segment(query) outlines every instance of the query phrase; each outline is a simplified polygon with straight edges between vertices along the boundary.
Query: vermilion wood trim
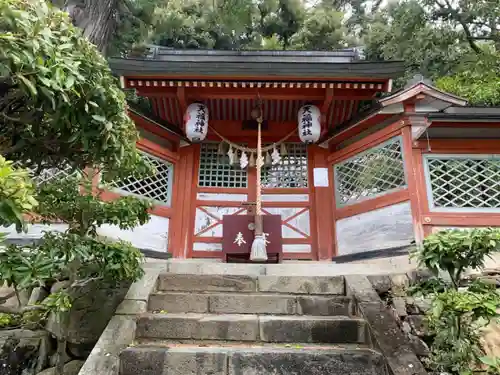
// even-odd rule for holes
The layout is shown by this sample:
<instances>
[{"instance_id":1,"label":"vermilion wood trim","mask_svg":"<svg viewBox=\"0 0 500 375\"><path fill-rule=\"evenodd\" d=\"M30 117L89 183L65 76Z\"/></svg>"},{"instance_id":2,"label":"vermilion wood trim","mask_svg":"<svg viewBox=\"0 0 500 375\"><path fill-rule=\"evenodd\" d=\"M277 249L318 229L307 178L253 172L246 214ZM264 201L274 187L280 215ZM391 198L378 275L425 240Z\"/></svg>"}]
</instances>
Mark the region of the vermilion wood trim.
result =
<instances>
[{"instance_id":1,"label":"vermilion wood trim","mask_svg":"<svg viewBox=\"0 0 500 375\"><path fill-rule=\"evenodd\" d=\"M306 238L309 238L310 236L303 232L299 229L293 226L286 221L282 220L281 222L282 226L285 226L300 234L301 235ZM268 215L272 215L273 214L263 208L262 211L263 213Z\"/></svg>"},{"instance_id":2,"label":"vermilion wood trim","mask_svg":"<svg viewBox=\"0 0 500 375\"><path fill-rule=\"evenodd\" d=\"M320 259L320 242L318 234L319 234L319 224L317 216L318 213L317 208L318 198L316 195L316 189L314 185L314 176L313 172L315 165L315 153L318 147L314 145L310 145L312 146L308 146L307 153L308 171L308 190L310 207L309 210L310 232L310 236L307 237L311 240L311 250L313 258L316 260ZM327 99L325 97L325 102Z\"/></svg>"},{"instance_id":3,"label":"vermilion wood trim","mask_svg":"<svg viewBox=\"0 0 500 375\"><path fill-rule=\"evenodd\" d=\"M285 220L284 219L283 223L288 223L292 220L296 218L302 214L310 210L307 207L300 210L296 213L289 217Z\"/></svg>"},{"instance_id":4,"label":"vermilion wood trim","mask_svg":"<svg viewBox=\"0 0 500 375\"><path fill-rule=\"evenodd\" d=\"M239 207L247 201L238 202L240 201L228 201L206 200L196 200L196 207L203 206L226 207ZM278 202L266 201L261 203L263 207L289 208L309 207L311 203L306 201L302 202ZM251 198L249 193L248 197L248 201L251 202Z\"/></svg>"},{"instance_id":5,"label":"vermilion wood trim","mask_svg":"<svg viewBox=\"0 0 500 375\"><path fill-rule=\"evenodd\" d=\"M140 139L137 143L138 148L162 159L166 160L175 164L179 159L178 153L173 152L153 142L146 139Z\"/></svg>"},{"instance_id":6,"label":"vermilion wood trim","mask_svg":"<svg viewBox=\"0 0 500 375\"><path fill-rule=\"evenodd\" d=\"M311 203L307 201L301 202L279 202L265 201L261 203L263 207L267 207L286 208L293 208L306 207L310 207Z\"/></svg>"},{"instance_id":7,"label":"vermilion wood trim","mask_svg":"<svg viewBox=\"0 0 500 375\"><path fill-rule=\"evenodd\" d=\"M332 256L328 259L333 259L333 257L338 255L337 237L336 222L338 219L337 215L336 198L336 188L334 175L333 164L327 163L328 170L329 174L328 179L329 177L329 184L331 187L331 195L329 199L329 205L328 209L330 210L332 220L330 228L331 228L332 252Z\"/></svg>"},{"instance_id":8,"label":"vermilion wood trim","mask_svg":"<svg viewBox=\"0 0 500 375\"><path fill-rule=\"evenodd\" d=\"M355 204L341 208L336 210L336 219L338 220L385 207L396 204L406 201L410 199L408 188L403 190L399 191L371 199Z\"/></svg>"},{"instance_id":9,"label":"vermilion wood trim","mask_svg":"<svg viewBox=\"0 0 500 375\"><path fill-rule=\"evenodd\" d=\"M247 188L229 188L209 187L198 187L197 189L198 193L206 193L227 194L248 194L247 190L249 189Z\"/></svg>"},{"instance_id":10,"label":"vermilion wood trim","mask_svg":"<svg viewBox=\"0 0 500 375\"><path fill-rule=\"evenodd\" d=\"M310 252L306 252L302 253L296 252L298 253L283 253L283 259L288 260L315 260L315 258L314 253Z\"/></svg>"},{"instance_id":11,"label":"vermilion wood trim","mask_svg":"<svg viewBox=\"0 0 500 375\"><path fill-rule=\"evenodd\" d=\"M447 226L468 227L483 226L487 227L494 226L500 226L500 213L448 213L434 212L432 213L424 214L421 219L425 226L431 227L432 226Z\"/></svg>"},{"instance_id":12,"label":"vermilion wood trim","mask_svg":"<svg viewBox=\"0 0 500 375\"><path fill-rule=\"evenodd\" d=\"M297 228L286 222L283 222L282 225L287 227L299 234L305 238L310 238L310 236L304 232Z\"/></svg>"},{"instance_id":13,"label":"vermilion wood trim","mask_svg":"<svg viewBox=\"0 0 500 375\"><path fill-rule=\"evenodd\" d=\"M385 128L362 139L340 150L333 153L327 160L331 163L337 163L359 153L375 146L391 138L401 134L401 129L407 124L403 121L397 121L397 122Z\"/></svg>"},{"instance_id":14,"label":"vermilion wood trim","mask_svg":"<svg viewBox=\"0 0 500 375\"><path fill-rule=\"evenodd\" d=\"M196 208L201 211L205 213L207 215L211 217L219 222L221 219L218 217L214 215L207 210L200 206L197 206Z\"/></svg>"},{"instance_id":15,"label":"vermilion wood trim","mask_svg":"<svg viewBox=\"0 0 500 375\"><path fill-rule=\"evenodd\" d=\"M200 243L222 243L223 238L221 237L201 237L197 236L199 237L194 237L193 242ZM309 238L282 238L283 244L311 244L311 239Z\"/></svg>"},{"instance_id":16,"label":"vermilion wood trim","mask_svg":"<svg viewBox=\"0 0 500 375\"><path fill-rule=\"evenodd\" d=\"M192 250L190 253L190 258L201 258L218 259L222 259L224 255L222 251L198 251Z\"/></svg>"},{"instance_id":17,"label":"vermilion wood trim","mask_svg":"<svg viewBox=\"0 0 500 375\"><path fill-rule=\"evenodd\" d=\"M466 139L452 140L435 139L428 141L416 141L413 146L420 149L425 153L457 153L462 154L475 153L479 154L483 153L500 153L500 145L498 141L493 139L475 140ZM429 152L429 144L431 149Z\"/></svg>"},{"instance_id":18,"label":"vermilion wood trim","mask_svg":"<svg viewBox=\"0 0 500 375\"><path fill-rule=\"evenodd\" d=\"M420 244L424 237L422 224L420 220L421 210L420 195L425 194L425 190L423 191L420 190L418 175L421 172L414 163L412 144L411 126L408 126L402 129L403 143L403 152L405 165L404 166L406 173L409 197L410 199L413 227L416 243Z\"/></svg>"},{"instance_id":19,"label":"vermilion wood trim","mask_svg":"<svg viewBox=\"0 0 500 375\"><path fill-rule=\"evenodd\" d=\"M174 211L172 219L169 224L169 234L168 251L172 254L174 258L178 258L182 254L178 254L181 248L180 237L182 229L182 214L184 202L183 197L185 189L185 179L186 158L180 158L179 162L175 165L174 172L172 194L172 207Z\"/></svg>"},{"instance_id":20,"label":"vermilion wood trim","mask_svg":"<svg viewBox=\"0 0 500 375\"><path fill-rule=\"evenodd\" d=\"M191 156L191 161L189 173L190 181L190 187L189 194L187 198L189 200L188 205L189 208L185 214L187 219L185 236L186 240L186 248L187 256L191 258L190 252L194 251L193 250L193 235L195 226L196 210L196 204L197 188L196 190L198 172L200 157L200 144L189 147L192 149Z\"/></svg>"},{"instance_id":21,"label":"vermilion wood trim","mask_svg":"<svg viewBox=\"0 0 500 375\"><path fill-rule=\"evenodd\" d=\"M432 128L452 127L453 128L496 128L500 127L500 122L474 122L470 121L460 122L455 122L459 120L447 122L442 121L434 120L431 125Z\"/></svg>"},{"instance_id":22,"label":"vermilion wood trim","mask_svg":"<svg viewBox=\"0 0 500 375\"><path fill-rule=\"evenodd\" d=\"M209 207L241 207L242 205L245 201L240 202L238 201L224 201L204 200L196 200L196 207L208 206Z\"/></svg>"},{"instance_id":23,"label":"vermilion wood trim","mask_svg":"<svg viewBox=\"0 0 500 375\"><path fill-rule=\"evenodd\" d=\"M316 258L320 260L332 260L334 249L334 236L333 232L334 222L334 217L332 205L333 191L331 180L331 167L327 160L328 154L328 150L315 146L311 146L309 152L309 178L311 182L311 211L310 215L312 219L311 224L311 237L313 237L316 251L315 252ZM329 187L314 187L314 177L313 172L314 168L327 168L329 181Z\"/></svg>"},{"instance_id":24,"label":"vermilion wood trim","mask_svg":"<svg viewBox=\"0 0 500 375\"><path fill-rule=\"evenodd\" d=\"M280 194L284 195L289 194L309 194L309 188L263 188L262 191L263 194Z\"/></svg>"},{"instance_id":25,"label":"vermilion wood trim","mask_svg":"<svg viewBox=\"0 0 500 375\"><path fill-rule=\"evenodd\" d=\"M191 253L193 258L210 259L223 259L225 254L221 251L192 251ZM300 253L298 252L296 253L283 253L282 255L284 260L314 260L314 254L311 252L304 252Z\"/></svg>"},{"instance_id":26,"label":"vermilion wood trim","mask_svg":"<svg viewBox=\"0 0 500 375\"><path fill-rule=\"evenodd\" d=\"M177 144L179 141L179 136L172 133L164 129L163 129L156 125L151 123L142 117L135 114L129 111L129 116L134 122L136 126L144 129L156 135L172 141Z\"/></svg>"}]
</instances>

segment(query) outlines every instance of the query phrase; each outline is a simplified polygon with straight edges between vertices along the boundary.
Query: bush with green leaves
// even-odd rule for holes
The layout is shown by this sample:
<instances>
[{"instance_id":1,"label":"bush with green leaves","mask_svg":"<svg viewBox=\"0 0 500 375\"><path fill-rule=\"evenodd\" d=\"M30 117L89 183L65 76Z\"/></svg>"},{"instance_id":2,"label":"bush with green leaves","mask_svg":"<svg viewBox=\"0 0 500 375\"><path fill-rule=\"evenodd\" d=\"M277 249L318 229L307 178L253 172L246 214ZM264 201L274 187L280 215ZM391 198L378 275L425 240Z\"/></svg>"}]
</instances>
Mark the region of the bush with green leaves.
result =
<instances>
[{"instance_id":1,"label":"bush with green leaves","mask_svg":"<svg viewBox=\"0 0 500 375\"><path fill-rule=\"evenodd\" d=\"M36 206L37 202L34 197L35 192L28 171L23 169L13 167L13 163L7 160L0 155L0 226L9 226L14 224L18 230L22 229L24 224L23 213L28 212Z\"/></svg>"},{"instance_id":2,"label":"bush with green leaves","mask_svg":"<svg viewBox=\"0 0 500 375\"><path fill-rule=\"evenodd\" d=\"M464 375L480 370L484 354L480 341L483 328L493 319L498 317L497 309L500 305L500 295L494 286L483 282L479 279L462 288L464 274L467 269L480 269L484 267L486 257L490 256L500 247L500 230L491 228L475 228L473 229L457 229L441 231L427 237L415 255L420 265L431 271L434 277L410 288L413 294L419 293L429 296L432 300L432 305L426 317L428 332L433 338L429 364L433 370L451 374ZM443 272L449 279L441 277Z\"/></svg>"},{"instance_id":3,"label":"bush with green leaves","mask_svg":"<svg viewBox=\"0 0 500 375\"><path fill-rule=\"evenodd\" d=\"M131 170L148 169L136 149L137 132L134 124L127 114L125 96L112 74L106 61L94 45L81 35L81 31L73 26L68 14L42 0L0 0L0 127L1 131L0 154L11 160L21 161L26 165L42 167L59 167L66 164L83 169L90 166L105 166L107 173L127 175Z\"/></svg>"}]
</instances>

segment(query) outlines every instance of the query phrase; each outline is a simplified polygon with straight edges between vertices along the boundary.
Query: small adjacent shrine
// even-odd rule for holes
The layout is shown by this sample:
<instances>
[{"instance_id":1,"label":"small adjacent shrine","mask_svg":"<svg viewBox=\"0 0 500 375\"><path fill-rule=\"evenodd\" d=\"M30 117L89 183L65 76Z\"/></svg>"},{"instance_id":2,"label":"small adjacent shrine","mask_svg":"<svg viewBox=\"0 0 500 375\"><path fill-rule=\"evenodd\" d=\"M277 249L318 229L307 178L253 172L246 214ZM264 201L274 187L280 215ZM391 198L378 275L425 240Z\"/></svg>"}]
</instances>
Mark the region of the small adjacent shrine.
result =
<instances>
[{"instance_id":1,"label":"small adjacent shrine","mask_svg":"<svg viewBox=\"0 0 500 375\"><path fill-rule=\"evenodd\" d=\"M145 226L122 236L137 242L137 246L159 252L167 251L177 258L221 258L228 261L280 261L284 259L331 260L336 257L354 257L382 249L407 245L442 227L500 224L500 114L499 109L468 108L466 101L441 91L419 79L398 92L392 92L392 80L403 73L403 62L370 62L363 60L352 50L331 52L291 51L183 51L152 47L144 58L111 58L111 66L125 90L134 91L140 99L129 111L142 136L138 146L157 169L156 176L143 180L130 179L115 186L118 192L149 197L156 202L152 221Z\"/></svg>"}]
</instances>

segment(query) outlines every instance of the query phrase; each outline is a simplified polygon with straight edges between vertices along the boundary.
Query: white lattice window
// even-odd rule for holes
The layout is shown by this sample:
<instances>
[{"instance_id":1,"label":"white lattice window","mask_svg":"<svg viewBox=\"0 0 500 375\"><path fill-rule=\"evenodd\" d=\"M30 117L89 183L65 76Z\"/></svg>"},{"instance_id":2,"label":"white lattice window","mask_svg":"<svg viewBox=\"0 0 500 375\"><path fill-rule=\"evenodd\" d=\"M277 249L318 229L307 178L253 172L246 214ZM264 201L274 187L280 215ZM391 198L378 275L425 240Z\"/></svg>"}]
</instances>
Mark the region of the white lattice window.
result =
<instances>
[{"instance_id":1,"label":"white lattice window","mask_svg":"<svg viewBox=\"0 0 500 375\"><path fill-rule=\"evenodd\" d=\"M201 149L199 169L199 176L198 185L201 187L215 187L238 188L247 188L247 171L239 167L239 164L232 166L229 163L229 159L227 155L218 155L218 143L201 143ZM238 151L237 161L239 160L240 152Z\"/></svg>"},{"instance_id":2,"label":"white lattice window","mask_svg":"<svg viewBox=\"0 0 500 375\"><path fill-rule=\"evenodd\" d=\"M352 157L335 165L334 170L336 194L336 202L339 207L355 203L406 187L406 182L404 166L402 142L401 137L396 137L373 148Z\"/></svg>"},{"instance_id":3,"label":"white lattice window","mask_svg":"<svg viewBox=\"0 0 500 375\"><path fill-rule=\"evenodd\" d=\"M307 148L305 144L301 143L291 143L286 144L287 154L283 156L279 164L263 168L261 181L264 188L304 188L308 186L308 167Z\"/></svg>"},{"instance_id":4,"label":"white lattice window","mask_svg":"<svg viewBox=\"0 0 500 375\"><path fill-rule=\"evenodd\" d=\"M498 211L500 207L500 155L428 155L424 156L426 178L430 209L439 210L472 211Z\"/></svg>"},{"instance_id":5,"label":"white lattice window","mask_svg":"<svg viewBox=\"0 0 500 375\"><path fill-rule=\"evenodd\" d=\"M32 167L26 168L29 172L32 178L33 183L37 186L47 182L50 182L57 179L64 179L72 174L72 168L69 166L62 168L49 168L43 169L37 173L37 167ZM12 165L17 168L24 168L20 162L16 162Z\"/></svg>"},{"instance_id":6,"label":"white lattice window","mask_svg":"<svg viewBox=\"0 0 500 375\"><path fill-rule=\"evenodd\" d=\"M120 181L116 181L110 184L120 193L133 195L148 198L160 204L166 205L170 205L171 201L171 197L173 180L173 164L169 162L148 154L141 152L142 157L154 166L156 172L154 175L141 179L130 177Z\"/></svg>"}]
</instances>

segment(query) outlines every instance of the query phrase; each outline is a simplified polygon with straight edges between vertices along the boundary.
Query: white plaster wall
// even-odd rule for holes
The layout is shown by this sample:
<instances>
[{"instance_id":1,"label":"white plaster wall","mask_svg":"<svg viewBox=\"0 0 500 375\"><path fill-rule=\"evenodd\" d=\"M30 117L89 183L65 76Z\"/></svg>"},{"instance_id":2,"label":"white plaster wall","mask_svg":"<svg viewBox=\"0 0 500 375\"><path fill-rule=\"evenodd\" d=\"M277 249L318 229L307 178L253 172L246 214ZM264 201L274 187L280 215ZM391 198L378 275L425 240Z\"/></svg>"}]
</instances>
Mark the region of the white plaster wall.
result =
<instances>
[{"instance_id":1,"label":"white plaster wall","mask_svg":"<svg viewBox=\"0 0 500 375\"><path fill-rule=\"evenodd\" d=\"M116 239L120 239L131 242L136 248L151 250L161 252L167 252L168 244L169 219L160 216L152 215L149 222L141 226L139 226L131 230L122 230L118 227L113 225L103 225L98 230L98 234L104 236Z\"/></svg>"},{"instance_id":2,"label":"white plaster wall","mask_svg":"<svg viewBox=\"0 0 500 375\"><path fill-rule=\"evenodd\" d=\"M167 252L168 241L169 219L158 216L151 215L151 220L147 223L132 230L122 230L116 226L106 225L101 226L98 230L98 234L104 236L116 239L120 239L131 242L137 248L157 251L162 252ZM27 233L17 233L14 226L9 227L1 230L3 233L7 233L7 239L14 241L20 240L25 241L33 240L41 238L46 231L55 231L62 232L67 229L67 224L61 224L44 225L40 224L29 224Z\"/></svg>"},{"instance_id":3,"label":"white plaster wall","mask_svg":"<svg viewBox=\"0 0 500 375\"><path fill-rule=\"evenodd\" d=\"M406 202L346 218L338 220L336 224L336 230L338 250L338 255L345 255L380 249L406 245L414 239L414 235L410 203Z\"/></svg>"},{"instance_id":4,"label":"white plaster wall","mask_svg":"<svg viewBox=\"0 0 500 375\"><path fill-rule=\"evenodd\" d=\"M45 232L55 231L59 232L63 232L69 227L65 224L54 224L50 225L36 224L27 224L27 232L18 233L15 228L15 226L11 226L6 228L1 228L0 232L7 233L7 239L12 240L33 240L41 238Z\"/></svg>"}]
</instances>

